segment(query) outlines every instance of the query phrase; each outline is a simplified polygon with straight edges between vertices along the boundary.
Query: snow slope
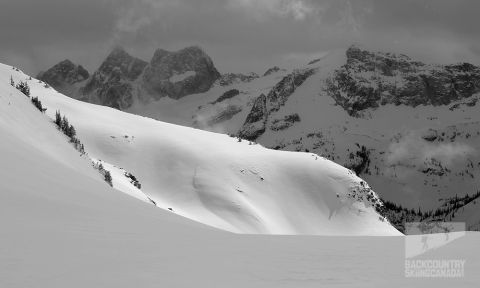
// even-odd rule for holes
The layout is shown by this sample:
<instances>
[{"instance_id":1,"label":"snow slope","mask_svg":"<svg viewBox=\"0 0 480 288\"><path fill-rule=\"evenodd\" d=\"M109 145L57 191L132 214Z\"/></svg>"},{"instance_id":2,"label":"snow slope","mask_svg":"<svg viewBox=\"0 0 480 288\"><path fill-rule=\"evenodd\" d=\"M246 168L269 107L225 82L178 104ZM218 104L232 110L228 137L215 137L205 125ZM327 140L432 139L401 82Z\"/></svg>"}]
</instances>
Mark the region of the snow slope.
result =
<instances>
[{"instance_id":1,"label":"snow slope","mask_svg":"<svg viewBox=\"0 0 480 288\"><path fill-rule=\"evenodd\" d=\"M427 256L442 259L466 259L466 277L461 279L409 279L404 277L404 237L334 237L238 235L221 231L189 220L140 201L109 187L91 166L90 160L79 155L46 117L34 108L29 99L8 85L6 81L0 81L0 228L0 287L118 287L312 287L327 286L350 287L379 287L393 284L400 287L471 287L480 282L478 274L480 255L476 248L480 238L478 233L472 233L449 245L433 251Z\"/></svg>"},{"instance_id":2,"label":"snow slope","mask_svg":"<svg viewBox=\"0 0 480 288\"><path fill-rule=\"evenodd\" d=\"M266 147L292 151L309 151L323 156L344 166L354 163L359 159L350 159L350 154L359 151L361 146L365 146L369 153L370 165L361 175L382 198L410 208L428 210L439 208L445 199L475 193L480 185L480 126L479 105L474 105L478 95L441 106L424 105L412 106L387 104L374 109L361 110L360 117L351 117L326 91L326 80L347 61L344 49L329 52L315 63L301 66L296 68L313 68L317 71L297 88L280 109L268 116L267 128L273 127L276 123L283 124L286 116L297 115L300 120L289 126L276 125L277 129L268 129L256 141ZM182 125L231 134L238 134L256 98L262 93L267 95L273 86L292 72L291 68L245 83L237 83L227 86L215 86L205 93L187 96L179 100L162 99L146 106L138 105L131 108L128 112ZM241 93L237 96L215 104L217 97L232 89L238 89ZM433 130L439 135L445 135L442 140L426 141ZM238 112L230 118L224 116L229 111ZM212 121L221 117L224 121Z\"/></svg>"},{"instance_id":3,"label":"snow slope","mask_svg":"<svg viewBox=\"0 0 480 288\"><path fill-rule=\"evenodd\" d=\"M223 135L165 123L104 107L77 101L56 92L34 79L29 82L32 95L38 96L47 109L47 115L53 117L56 110L60 110L76 128L78 137L84 143L89 156L107 163L113 170L115 188L131 194L140 192L121 185L118 177L125 177L118 171L128 171L138 179L142 186L141 193L136 195L147 202L151 199L160 207L202 223L233 232L244 233L342 235L399 235L398 231L378 215L373 206L376 200L373 193L363 181L341 166L313 154L274 151L243 141L239 143L236 139ZM2 65L0 69L0 79L7 84L11 74L15 82L29 78L22 73L14 71L11 67Z\"/></svg>"}]
</instances>

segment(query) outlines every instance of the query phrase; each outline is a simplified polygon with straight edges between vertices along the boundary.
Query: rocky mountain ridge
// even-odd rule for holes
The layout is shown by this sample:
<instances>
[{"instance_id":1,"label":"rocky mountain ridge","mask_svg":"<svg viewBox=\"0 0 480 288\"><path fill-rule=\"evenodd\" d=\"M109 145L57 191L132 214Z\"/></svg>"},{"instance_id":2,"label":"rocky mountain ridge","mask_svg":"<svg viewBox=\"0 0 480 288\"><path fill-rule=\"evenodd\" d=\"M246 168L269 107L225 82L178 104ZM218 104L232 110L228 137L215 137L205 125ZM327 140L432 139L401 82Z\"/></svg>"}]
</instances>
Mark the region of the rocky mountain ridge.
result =
<instances>
[{"instance_id":1,"label":"rocky mountain ridge","mask_svg":"<svg viewBox=\"0 0 480 288\"><path fill-rule=\"evenodd\" d=\"M39 79L71 97L88 102L108 106L122 110L132 107L135 101L147 102L158 100L164 97L179 99L188 95L207 91L221 75L216 69L210 57L200 48L196 46L191 46L175 52L171 52L161 49L156 50L150 62L145 61L130 55L121 47L115 47L94 73L90 77L83 67L74 65L71 61L67 60L60 63L39 75ZM74 84L85 80L84 85L80 86ZM79 75L81 81L74 81L77 74Z\"/></svg>"},{"instance_id":2,"label":"rocky mountain ridge","mask_svg":"<svg viewBox=\"0 0 480 288\"><path fill-rule=\"evenodd\" d=\"M385 104L404 105L415 107L419 105L448 105L454 101L470 97L480 91L480 67L467 63L463 63L448 65L439 65L427 64L413 60L406 55L380 52L371 52L352 45L346 52L347 62L334 72L333 76L326 82L326 89L328 94L351 115L356 115L363 110L370 108L375 108Z\"/></svg>"}]
</instances>

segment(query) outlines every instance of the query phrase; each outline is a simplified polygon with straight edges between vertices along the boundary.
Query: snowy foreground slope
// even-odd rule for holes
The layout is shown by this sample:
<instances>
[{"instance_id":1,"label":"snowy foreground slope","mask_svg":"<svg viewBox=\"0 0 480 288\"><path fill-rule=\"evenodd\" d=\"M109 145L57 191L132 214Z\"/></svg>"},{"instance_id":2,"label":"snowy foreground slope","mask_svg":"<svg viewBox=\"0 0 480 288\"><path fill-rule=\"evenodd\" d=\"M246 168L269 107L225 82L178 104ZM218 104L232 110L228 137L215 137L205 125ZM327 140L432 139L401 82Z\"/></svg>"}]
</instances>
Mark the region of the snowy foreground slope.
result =
<instances>
[{"instance_id":1,"label":"snowy foreground slope","mask_svg":"<svg viewBox=\"0 0 480 288\"><path fill-rule=\"evenodd\" d=\"M404 279L404 237L341 237L237 235L210 228L137 200L108 186L86 158L79 155L46 117L34 108L29 99L7 84L10 71L2 68L0 87L0 172L0 287L188 287L379 287L386 286L411 287L475 287L480 281L478 274L480 255L477 250L480 239L479 233L472 233L440 249L431 252L428 257L446 259L466 259L465 279Z\"/></svg>"},{"instance_id":2,"label":"snowy foreground slope","mask_svg":"<svg viewBox=\"0 0 480 288\"><path fill-rule=\"evenodd\" d=\"M30 86L32 96L37 96L48 109L46 114L52 117L57 109L76 127L78 138L84 143L89 156L102 161L104 167L112 171L114 187L136 197L183 216L225 230L240 233L342 235L399 235L398 231L377 213L373 206L378 203L372 190L350 171L336 164L313 154L274 151L220 134L169 124L115 110L110 108L77 101L56 92L34 79L28 81L28 76L2 65L0 75L6 86L12 74L15 82L27 80ZM141 192L128 183L123 171L133 174L141 184ZM46 151L72 166L77 167L52 148ZM31 132L9 127L22 135ZM41 134L44 129L28 127ZM24 125L34 125L39 121L30 121ZM48 130L53 134L56 130L52 127ZM35 146L38 141L28 140ZM21 101L28 102L26 97Z\"/></svg>"},{"instance_id":3,"label":"snowy foreground slope","mask_svg":"<svg viewBox=\"0 0 480 288\"><path fill-rule=\"evenodd\" d=\"M234 135L257 142L266 147L288 151L308 151L322 156L354 171L376 191L380 197L399 208L388 215L391 222L400 229L405 219L422 221L435 214L435 219L447 221L465 219L468 230L479 230L480 216L464 211L465 199L471 200L469 206L478 211L480 180L480 154L477 149L480 145L480 66L468 63L437 64L422 62L405 55L353 45L347 48L318 53L315 59L300 56L294 61L282 61L264 72L243 74L239 73L218 73L211 58L199 47L189 47L172 53L159 48L150 62L141 60L116 47L91 76L83 67L66 60L59 63L38 77L66 95L76 99L120 109L127 112L175 124Z\"/></svg>"}]
</instances>

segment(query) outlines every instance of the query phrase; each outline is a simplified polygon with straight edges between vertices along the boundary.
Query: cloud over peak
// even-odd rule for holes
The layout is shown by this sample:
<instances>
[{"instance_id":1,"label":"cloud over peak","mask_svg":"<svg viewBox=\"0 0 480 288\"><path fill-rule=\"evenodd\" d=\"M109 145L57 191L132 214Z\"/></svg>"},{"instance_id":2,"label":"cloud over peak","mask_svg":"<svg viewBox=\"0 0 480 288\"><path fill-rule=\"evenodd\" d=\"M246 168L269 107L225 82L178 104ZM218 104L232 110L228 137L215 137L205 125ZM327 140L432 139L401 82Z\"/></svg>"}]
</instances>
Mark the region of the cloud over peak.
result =
<instances>
[{"instance_id":1,"label":"cloud over peak","mask_svg":"<svg viewBox=\"0 0 480 288\"><path fill-rule=\"evenodd\" d=\"M227 6L232 9L240 9L248 14L253 16L258 20L264 20L265 18L274 16L287 18L290 17L296 20L303 20L308 16L318 14L319 5L314 5L311 1L305 0L229 0Z\"/></svg>"}]
</instances>

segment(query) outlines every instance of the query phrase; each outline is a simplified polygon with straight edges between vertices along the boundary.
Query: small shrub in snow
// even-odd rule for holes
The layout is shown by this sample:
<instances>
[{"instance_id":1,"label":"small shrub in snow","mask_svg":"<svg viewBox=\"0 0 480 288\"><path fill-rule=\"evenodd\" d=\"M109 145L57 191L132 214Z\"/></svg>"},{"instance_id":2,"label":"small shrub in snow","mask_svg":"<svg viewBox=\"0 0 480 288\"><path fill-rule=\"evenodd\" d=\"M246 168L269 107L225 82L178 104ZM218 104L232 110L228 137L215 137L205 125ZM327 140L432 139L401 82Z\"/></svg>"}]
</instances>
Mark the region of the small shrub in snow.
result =
<instances>
[{"instance_id":1,"label":"small shrub in snow","mask_svg":"<svg viewBox=\"0 0 480 288\"><path fill-rule=\"evenodd\" d=\"M27 82L24 82L22 81L16 85L16 89L17 89L22 92L22 93L28 97L30 97L30 87L29 87Z\"/></svg>"},{"instance_id":2,"label":"small shrub in snow","mask_svg":"<svg viewBox=\"0 0 480 288\"><path fill-rule=\"evenodd\" d=\"M33 97L32 96L31 101L36 108L43 113L48 109L44 108L43 107L41 101L37 98L39 97Z\"/></svg>"},{"instance_id":3,"label":"small shrub in snow","mask_svg":"<svg viewBox=\"0 0 480 288\"><path fill-rule=\"evenodd\" d=\"M112 178L110 172L107 170L105 170L104 177L105 181L111 186L113 186L112 182Z\"/></svg>"},{"instance_id":4,"label":"small shrub in snow","mask_svg":"<svg viewBox=\"0 0 480 288\"><path fill-rule=\"evenodd\" d=\"M61 116L60 111L57 110L55 115L55 119L54 123L60 128L62 119Z\"/></svg>"},{"instance_id":5,"label":"small shrub in snow","mask_svg":"<svg viewBox=\"0 0 480 288\"><path fill-rule=\"evenodd\" d=\"M110 172L104 168L102 164L95 165L95 163L94 162L94 167L99 170L100 173L104 176L104 180L112 187L113 187L112 181L112 177Z\"/></svg>"},{"instance_id":6,"label":"small shrub in snow","mask_svg":"<svg viewBox=\"0 0 480 288\"><path fill-rule=\"evenodd\" d=\"M124 173L125 177L126 177L130 179L130 183L132 184L139 189L141 189L141 185L137 179L133 174L126 172Z\"/></svg>"}]
</instances>

